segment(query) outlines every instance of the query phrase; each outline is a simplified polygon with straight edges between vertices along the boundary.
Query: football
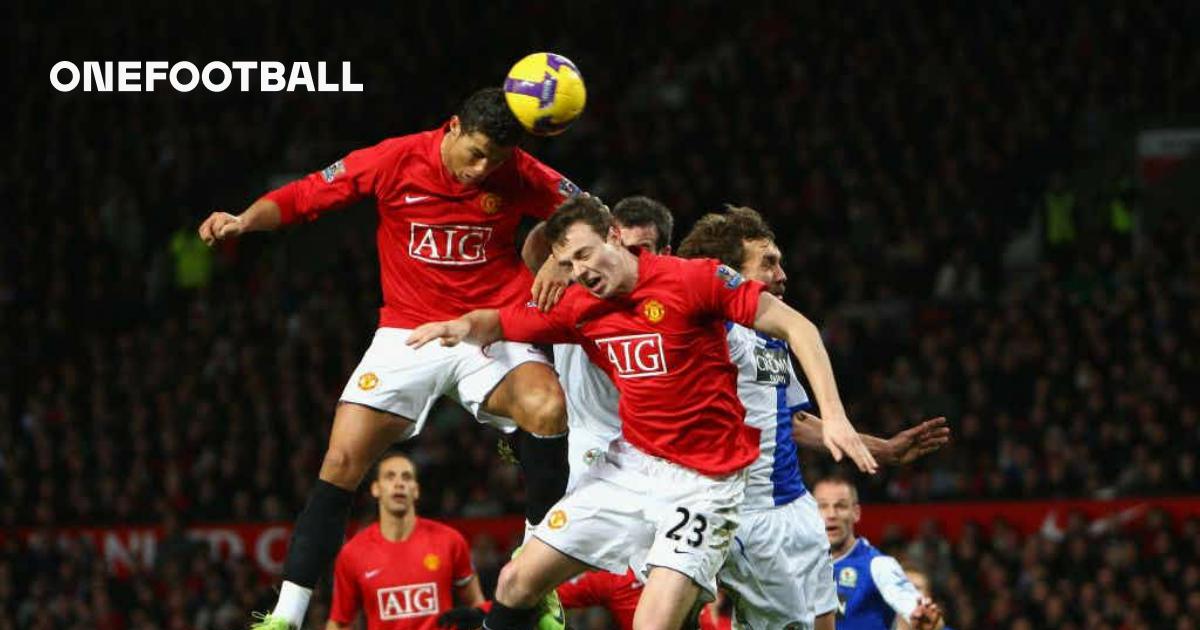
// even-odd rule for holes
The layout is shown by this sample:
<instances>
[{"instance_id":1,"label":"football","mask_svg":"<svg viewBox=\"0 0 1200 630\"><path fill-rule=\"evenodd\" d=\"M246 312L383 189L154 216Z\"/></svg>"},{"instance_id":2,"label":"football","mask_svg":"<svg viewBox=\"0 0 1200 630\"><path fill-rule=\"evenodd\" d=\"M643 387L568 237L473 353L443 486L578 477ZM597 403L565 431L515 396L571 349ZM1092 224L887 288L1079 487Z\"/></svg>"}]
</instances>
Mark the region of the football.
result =
<instances>
[{"instance_id":1,"label":"football","mask_svg":"<svg viewBox=\"0 0 1200 630\"><path fill-rule=\"evenodd\" d=\"M527 55L512 66L505 80L503 88L508 106L525 129L534 135L548 136L560 134L582 113L586 102L586 88L578 68L566 57L554 53L540 52Z\"/></svg>"}]
</instances>

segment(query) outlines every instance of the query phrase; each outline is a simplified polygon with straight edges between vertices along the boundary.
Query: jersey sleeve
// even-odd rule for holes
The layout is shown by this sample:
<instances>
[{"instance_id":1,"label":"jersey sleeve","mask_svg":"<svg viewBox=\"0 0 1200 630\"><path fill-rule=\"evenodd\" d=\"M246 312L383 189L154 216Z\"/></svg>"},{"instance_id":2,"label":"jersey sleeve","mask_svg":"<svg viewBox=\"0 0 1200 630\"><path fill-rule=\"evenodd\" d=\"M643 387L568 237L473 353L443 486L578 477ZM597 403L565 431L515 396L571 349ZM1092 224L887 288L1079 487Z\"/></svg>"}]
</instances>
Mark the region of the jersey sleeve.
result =
<instances>
[{"instance_id":1,"label":"jersey sleeve","mask_svg":"<svg viewBox=\"0 0 1200 630\"><path fill-rule=\"evenodd\" d=\"M580 343L581 338L576 331L569 314L572 310L567 295L548 312L542 312L533 301L522 305L513 305L499 309L500 324L503 338L507 340L541 344Z\"/></svg>"},{"instance_id":2,"label":"jersey sleeve","mask_svg":"<svg viewBox=\"0 0 1200 630\"><path fill-rule=\"evenodd\" d=\"M559 585L556 590L563 607L567 609L575 609L603 605L607 600L603 595L603 589L597 588L599 580L603 579L604 575L598 571L588 571L573 579Z\"/></svg>"},{"instance_id":3,"label":"jersey sleeve","mask_svg":"<svg viewBox=\"0 0 1200 630\"><path fill-rule=\"evenodd\" d=\"M282 224L287 225L303 221L311 221L324 212L341 208L367 197L374 195L381 176L393 163L397 151L402 145L402 138L391 138L374 146L354 151L320 171L312 173L266 194L264 198L274 200L280 207Z\"/></svg>"},{"instance_id":4,"label":"jersey sleeve","mask_svg":"<svg viewBox=\"0 0 1200 630\"><path fill-rule=\"evenodd\" d=\"M703 309L713 315L749 328L753 328L760 296L766 285L759 282L746 279L735 270L712 259L688 261L685 273L688 278L688 285L694 288Z\"/></svg>"},{"instance_id":5,"label":"jersey sleeve","mask_svg":"<svg viewBox=\"0 0 1200 630\"><path fill-rule=\"evenodd\" d=\"M525 208L525 213L539 219L547 219L563 201L579 194L580 190L574 183L553 169L527 154L523 154L520 166L521 175L530 197Z\"/></svg>"},{"instance_id":6,"label":"jersey sleeve","mask_svg":"<svg viewBox=\"0 0 1200 630\"><path fill-rule=\"evenodd\" d=\"M452 577L454 586L459 587L468 583L474 577L475 572L468 545L462 534L455 530L450 530L452 563Z\"/></svg>"},{"instance_id":7,"label":"jersey sleeve","mask_svg":"<svg viewBox=\"0 0 1200 630\"><path fill-rule=\"evenodd\" d=\"M353 623L361 607L361 594L347 553L348 547L343 547L335 562L333 592L329 615L331 620L341 624L348 624Z\"/></svg>"},{"instance_id":8,"label":"jersey sleeve","mask_svg":"<svg viewBox=\"0 0 1200 630\"><path fill-rule=\"evenodd\" d=\"M890 607L899 615L908 620L918 604L921 594L907 577L898 562L893 557L880 555L872 559L870 565L871 576L880 594Z\"/></svg>"}]
</instances>

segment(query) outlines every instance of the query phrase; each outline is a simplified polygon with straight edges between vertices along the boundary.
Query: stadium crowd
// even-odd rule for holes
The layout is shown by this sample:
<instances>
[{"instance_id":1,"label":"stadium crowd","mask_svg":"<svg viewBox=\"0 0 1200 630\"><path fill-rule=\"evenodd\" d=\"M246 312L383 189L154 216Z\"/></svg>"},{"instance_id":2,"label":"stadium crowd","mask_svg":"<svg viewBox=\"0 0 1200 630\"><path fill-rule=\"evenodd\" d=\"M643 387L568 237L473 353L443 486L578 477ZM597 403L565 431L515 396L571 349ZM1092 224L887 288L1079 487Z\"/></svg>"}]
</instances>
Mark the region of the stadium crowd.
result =
<instances>
[{"instance_id":1,"label":"stadium crowd","mask_svg":"<svg viewBox=\"0 0 1200 630\"><path fill-rule=\"evenodd\" d=\"M329 412L373 330L379 289L369 224L350 216L210 251L195 238L197 220L215 207L237 211L276 178L318 169L353 147L438 124L459 98L530 49L553 48L575 59L589 84L589 110L569 133L531 146L540 157L606 200L641 192L667 201L684 227L727 200L755 206L776 225L790 278L789 300L822 323L852 420L882 436L932 414L951 418L953 447L915 466L860 480L864 502L1182 494L1200 493L1200 405L1187 383L1200 382L1200 223L1171 215L1129 231L1099 218L1111 186L1077 187L1070 238L1043 246L1024 270L1005 247L1042 222L1046 198L1124 121L1181 114L1200 99L1200 53L1184 44L1195 10L1171 5L938 7L931 12L870 1L864 7L736 6L708 1L688 10L655 1L631 22L598 4L569 7L561 17L545 2L517 11L466 2L402 10L396 2L342 13L314 3L249 17L184 3L172 17L84 7L56 22L50 6L19 8L11 63L17 79L39 87L13 95L13 137L1 178L10 200L0 271L0 523L7 528L168 521L288 520L298 510L323 453ZM1078 522L1055 539L986 527L923 558L956 628L1193 627L1200 623L1199 525L1156 518L1144 532L1088 534ZM248 564L214 563L182 541L154 570L115 582L83 547L24 549L7 536L0 571L0 627L225 628L272 597ZM59 58L295 59L299 52L316 59L350 58L363 71L366 95L58 94L43 86L45 70ZM523 495L516 470L497 455L496 435L449 407L422 434L414 454L422 473L422 512L433 517L519 513ZM399 21L438 25L406 34L365 26ZM504 555L480 548L481 573ZM831 466L810 456L805 469L821 475ZM477 34L511 32L503 44ZM317 44L313 21L330 29Z\"/></svg>"}]
</instances>

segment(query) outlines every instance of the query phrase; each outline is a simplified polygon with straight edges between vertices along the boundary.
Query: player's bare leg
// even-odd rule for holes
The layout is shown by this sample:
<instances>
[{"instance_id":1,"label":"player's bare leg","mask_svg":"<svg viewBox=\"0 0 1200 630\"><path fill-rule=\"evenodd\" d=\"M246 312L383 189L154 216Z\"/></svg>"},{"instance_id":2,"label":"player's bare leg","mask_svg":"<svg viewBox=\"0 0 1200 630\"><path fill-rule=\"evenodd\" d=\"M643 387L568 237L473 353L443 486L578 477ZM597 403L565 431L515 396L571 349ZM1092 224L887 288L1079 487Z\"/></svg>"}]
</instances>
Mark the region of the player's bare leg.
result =
<instances>
[{"instance_id":1,"label":"player's bare leg","mask_svg":"<svg viewBox=\"0 0 1200 630\"><path fill-rule=\"evenodd\" d=\"M832 611L815 617L814 626L814 630L835 630L835 611Z\"/></svg>"},{"instance_id":2,"label":"player's bare leg","mask_svg":"<svg viewBox=\"0 0 1200 630\"><path fill-rule=\"evenodd\" d=\"M487 412L512 418L522 431L518 438L517 453L526 482L526 518L531 525L539 524L549 510L565 493L569 472L567 449L567 424L565 399L556 374L549 365L538 362L526 362L511 370L489 395L483 406Z\"/></svg>"},{"instance_id":3,"label":"player's bare leg","mask_svg":"<svg viewBox=\"0 0 1200 630\"><path fill-rule=\"evenodd\" d=\"M310 493L305 507L296 521L283 569L283 585L274 611L253 628L274 629L300 628L314 586L333 561L343 541L347 521L355 490L374 461L389 445L401 439L412 426L412 420L354 403L340 403L336 411L328 447L321 466L318 481Z\"/></svg>"},{"instance_id":4,"label":"player's bare leg","mask_svg":"<svg viewBox=\"0 0 1200 630\"><path fill-rule=\"evenodd\" d=\"M650 572L635 613L633 623L634 630L677 630L682 627L701 591L700 587L694 580L675 570L663 567L653 567Z\"/></svg>"},{"instance_id":5,"label":"player's bare leg","mask_svg":"<svg viewBox=\"0 0 1200 630\"><path fill-rule=\"evenodd\" d=\"M559 584L592 567L564 554L535 538L531 538L525 545L521 552L506 564L499 574L493 607L484 621L484 629L491 630L527 629L534 626L538 612L536 607L542 598ZM558 618L558 623L565 626L565 619Z\"/></svg>"}]
</instances>

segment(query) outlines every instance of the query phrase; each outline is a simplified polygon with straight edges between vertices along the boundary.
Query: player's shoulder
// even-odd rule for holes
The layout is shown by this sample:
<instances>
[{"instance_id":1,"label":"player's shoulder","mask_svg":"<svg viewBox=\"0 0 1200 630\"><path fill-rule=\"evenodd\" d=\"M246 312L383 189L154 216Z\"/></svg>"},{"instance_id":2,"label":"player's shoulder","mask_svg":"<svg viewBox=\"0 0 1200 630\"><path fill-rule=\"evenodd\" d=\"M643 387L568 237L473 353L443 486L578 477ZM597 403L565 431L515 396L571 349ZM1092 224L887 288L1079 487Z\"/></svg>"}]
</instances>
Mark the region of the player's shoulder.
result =
<instances>
[{"instance_id":1,"label":"player's shoulder","mask_svg":"<svg viewBox=\"0 0 1200 630\"><path fill-rule=\"evenodd\" d=\"M448 524L435 520L423 517L419 517L417 522L418 526L422 528L429 534L438 538L454 540L461 540L465 542L465 538L461 532Z\"/></svg>"}]
</instances>

